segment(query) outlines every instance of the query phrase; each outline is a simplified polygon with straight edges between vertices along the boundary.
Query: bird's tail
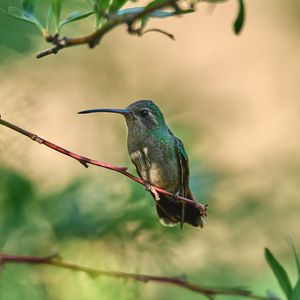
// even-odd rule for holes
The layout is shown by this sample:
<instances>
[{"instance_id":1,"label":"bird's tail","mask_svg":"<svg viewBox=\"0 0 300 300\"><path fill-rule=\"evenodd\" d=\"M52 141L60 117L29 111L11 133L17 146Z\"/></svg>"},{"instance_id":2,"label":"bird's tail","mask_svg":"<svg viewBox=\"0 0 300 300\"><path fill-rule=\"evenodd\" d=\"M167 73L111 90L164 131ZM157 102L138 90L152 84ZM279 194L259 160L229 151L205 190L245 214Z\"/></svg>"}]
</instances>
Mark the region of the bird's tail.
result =
<instances>
[{"instance_id":1,"label":"bird's tail","mask_svg":"<svg viewBox=\"0 0 300 300\"><path fill-rule=\"evenodd\" d=\"M159 217L161 224L165 226L174 226L182 222L182 221L196 227L203 227L204 222L200 210L191 204L185 203L185 207L183 211L183 203L177 200L173 197L160 194L160 200L157 202L156 207L157 213ZM189 194L186 198L194 199L193 195ZM181 213L184 212L184 215Z\"/></svg>"}]
</instances>

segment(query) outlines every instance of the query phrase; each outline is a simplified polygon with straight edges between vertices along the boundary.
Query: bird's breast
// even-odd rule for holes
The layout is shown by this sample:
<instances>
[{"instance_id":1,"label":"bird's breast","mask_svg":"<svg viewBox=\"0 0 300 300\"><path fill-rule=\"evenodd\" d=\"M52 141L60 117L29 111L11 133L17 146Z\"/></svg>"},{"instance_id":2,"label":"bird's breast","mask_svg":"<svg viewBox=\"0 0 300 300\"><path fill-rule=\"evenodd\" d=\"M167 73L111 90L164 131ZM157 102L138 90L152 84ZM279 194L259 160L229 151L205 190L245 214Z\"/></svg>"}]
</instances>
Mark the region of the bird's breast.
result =
<instances>
[{"instance_id":1,"label":"bird's breast","mask_svg":"<svg viewBox=\"0 0 300 300\"><path fill-rule=\"evenodd\" d=\"M177 192L179 184L179 176L178 163L176 157L172 158L168 157L163 150L165 149L160 149L159 145L152 145L141 147L137 149L133 149L130 152L130 156L132 161L135 165L140 176L143 180L147 181L151 184L162 188L174 193Z\"/></svg>"}]
</instances>

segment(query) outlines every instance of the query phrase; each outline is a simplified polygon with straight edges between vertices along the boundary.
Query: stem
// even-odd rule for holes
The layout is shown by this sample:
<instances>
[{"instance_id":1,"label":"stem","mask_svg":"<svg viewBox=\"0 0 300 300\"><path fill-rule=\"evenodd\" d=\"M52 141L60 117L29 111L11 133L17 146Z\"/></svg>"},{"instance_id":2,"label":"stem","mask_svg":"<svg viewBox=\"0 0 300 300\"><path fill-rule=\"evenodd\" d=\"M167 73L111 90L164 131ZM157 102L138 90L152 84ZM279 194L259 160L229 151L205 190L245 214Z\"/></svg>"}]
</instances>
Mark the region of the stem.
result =
<instances>
[{"instance_id":1,"label":"stem","mask_svg":"<svg viewBox=\"0 0 300 300\"><path fill-rule=\"evenodd\" d=\"M70 151L59 146L36 135L1 118L0 114L0 124L9 128L19 133L28 137L32 140L44 145L54 150L72 158L78 161L87 168L88 164L95 165L99 167L109 169L122 174L127 177L145 186L145 182L141 179L136 177L127 171L128 167L121 167L91 159L77 154ZM153 186L154 189L159 193L174 197L182 202L192 205L199 209L203 218L207 215L207 205L200 204L194 200L179 196L173 194L158 187Z\"/></svg>"},{"instance_id":2,"label":"stem","mask_svg":"<svg viewBox=\"0 0 300 300\"><path fill-rule=\"evenodd\" d=\"M81 45L85 44L92 48L99 44L104 35L116 27L122 24L127 24L128 28L128 32L133 34L137 34L135 30L132 30L133 23L148 15L154 11L160 9L168 7L174 7L175 10L178 10L177 0L165 0L150 6L146 6L142 11L133 13L129 13L122 15L118 15L112 14L107 16L107 22L102 27L91 34L79 37L71 38L66 37L60 38L56 35L46 37L46 40L54 45L53 47L39 52L36 54L36 58L41 58L50 54L55 54L59 51L64 48Z\"/></svg>"},{"instance_id":3,"label":"stem","mask_svg":"<svg viewBox=\"0 0 300 300\"><path fill-rule=\"evenodd\" d=\"M144 283L153 282L164 284L174 285L180 288L186 289L203 295L210 299L218 295L241 296L250 299L263 300L267 300L267 298L262 296L254 295L248 290L224 288L212 288L192 283L183 277L168 277L152 275L139 274L114 271L106 271L62 261L57 254L45 257L24 256L4 254L0 254L0 266L10 263L11 264L27 264L50 265L74 271L78 271L86 273L94 277L97 276L102 276L139 281Z\"/></svg>"}]
</instances>

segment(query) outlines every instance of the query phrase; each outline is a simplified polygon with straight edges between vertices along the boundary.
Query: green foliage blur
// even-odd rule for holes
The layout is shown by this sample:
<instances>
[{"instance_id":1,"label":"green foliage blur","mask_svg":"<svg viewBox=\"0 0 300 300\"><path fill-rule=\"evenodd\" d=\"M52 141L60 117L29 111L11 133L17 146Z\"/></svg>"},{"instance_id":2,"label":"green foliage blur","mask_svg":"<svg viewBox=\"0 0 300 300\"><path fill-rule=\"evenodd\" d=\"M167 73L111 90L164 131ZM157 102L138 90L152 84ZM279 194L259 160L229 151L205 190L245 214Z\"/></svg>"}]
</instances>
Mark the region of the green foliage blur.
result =
<instances>
[{"instance_id":1,"label":"green foliage blur","mask_svg":"<svg viewBox=\"0 0 300 300\"><path fill-rule=\"evenodd\" d=\"M141 186L129 181L127 193L113 192L110 187L90 178L79 178L62 188L45 193L39 192L38 185L19 172L4 167L0 168L0 249L5 253L42 256L57 253L67 257L71 256L80 263L90 261L93 267L111 270L113 265L135 272L140 269L143 262L147 265L152 261L156 264L171 264L166 267L159 266L160 271L174 269L168 256L177 246L186 242L186 232L162 227L157 220L152 199ZM2 272L0 280L0 294L9 299L84 299L82 295L87 293L91 299L113 299L117 297L123 299L136 299L142 296L146 299L150 296L144 296L144 288L141 283L119 281L118 279L95 278L65 270L42 266L35 267L9 263ZM286 271L267 248L264 254L288 300L296 300L299 296L299 278L293 290ZM216 178L205 171L194 174L191 184L193 189L202 190L204 197L209 198L209 191ZM235 276L230 274L231 279L224 283L227 266L218 266L223 273L219 280L224 286L234 284ZM172 299L180 299L182 294L187 299L202 298L198 295L194 296L189 292L181 291L172 295ZM210 276L215 287L218 276L207 266L203 271L207 273L208 283ZM289 240L300 278L299 259L293 243ZM271 290L267 290L268 300L280 300ZM159 299L169 299L158 293L155 297ZM57 288L63 281L64 289ZM197 274L191 277L199 278ZM205 183L199 186L199 182Z\"/></svg>"},{"instance_id":2,"label":"green foliage blur","mask_svg":"<svg viewBox=\"0 0 300 300\"><path fill-rule=\"evenodd\" d=\"M289 236L287 240L290 246L291 250L295 263L297 271L297 279L295 285L292 285L291 281L288 274L286 270L282 265L275 257L272 253L267 247L265 250L265 258L267 262L272 270L287 300L295 300L300 299L300 259L296 249L292 240ZM279 299L271 293L269 294L270 299Z\"/></svg>"},{"instance_id":3,"label":"green foliage blur","mask_svg":"<svg viewBox=\"0 0 300 300\"><path fill-rule=\"evenodd\" d=\"M47 255L59 252L64 257L74 257L85 264L89 261L93 262L92 266L110 270L117 269L116 264L125 271L135 271L142 268L143 260L146 264L153 260L157 264L164 264L173 246L184 241L185 235L178 229L169 230L161 226L156 215L152 198L142 186L129 182L129 191L125 193L112 192L110 186L102 185L92 180L82 179L75 180L63 188L45 194L38 191L37 183L30 181L26 176L11 169L1 167L0 172L0 244L1 252L25 255ZM6 265L0 276L0 295L6 299L82 299L74 297L79 291L79 281L84 280L83 292L92 295L90 299L113 299L117 297L123 299L135 299L139 297L140 287L138 283L127 283L117 280L102 278L95 279L83 274L78 274L68 271L41 266L37 267L17 265ZM53 286L63 283L65 289L50 291Z\"/></svg>"},{"instance_id":4,"label":"green foliage blur","mask_svg":"<svg viewBox=\"0 0 300 300\"><path fill-rule=\"evenodd\" d=\"M4 62L6 60L7 56L11 54L10 49L19 53L28 53L33 48L34 42L34 37L36 34L36 29L28 24L28 25L21 22L17 22L13 19L6 15L1 13L0 22L0 28L3 28L0 31L0 45L1 53L0 62ZM12 4L13 1L7 0L3 0L1 3L1 9L7 7ZM13 34L11 33L18 32L18 35ZM15 5L18 1L14 1ZM10 28L10 31L5 29Z\"/></svg>"}]
</instances>

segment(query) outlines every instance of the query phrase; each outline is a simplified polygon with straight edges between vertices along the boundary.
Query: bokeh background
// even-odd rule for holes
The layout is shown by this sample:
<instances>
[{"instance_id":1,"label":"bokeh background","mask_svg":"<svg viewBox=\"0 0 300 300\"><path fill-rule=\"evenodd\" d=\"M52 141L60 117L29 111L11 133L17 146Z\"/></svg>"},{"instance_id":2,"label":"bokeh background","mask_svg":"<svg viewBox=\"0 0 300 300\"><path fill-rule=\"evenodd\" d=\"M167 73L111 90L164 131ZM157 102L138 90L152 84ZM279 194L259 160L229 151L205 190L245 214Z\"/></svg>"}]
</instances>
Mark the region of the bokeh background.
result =
<instances>
[{"instance_id":1,"label":"bokeh background","mask_svg":"<svg viewBox=\"0 0 300 300\"><path fill-rule=\"evenodd\" d=\"M192 190L200 201L209 204L209 214L206 225L201 231L184 225L184 230L164 228L158 222L151 196L139 185L116 173L96 167L85 169L77 162L36 143L4 127L0 127L0 252L34 255L48 255L57 251L66 260L101 269L172 276L186 273L192 281L211 286L245 286L262 295L268 288L282 295L263 257L263 247L269 247L295 275L285 236L290 235L299 250L300 124L299 80L300 76L300 6L298 1L252 0L247 2L247 15L245 27L240 36L234 36L231 27L237 9L235 0L213 7L207 4L199 4L197 13L162 21L152 21L152 27L158 26L176 35L175 43L162 35L150 33L141 38L127 35L125 27L118 28L105 37L100 46L93 50L82 47L66 49L57 54L36 61L34 54L47 46L34 27L0 15L0 112L2 117L72 151L95 159L120 165L127 165L135 172L129 161L126 145L126 128L124 120L116 115L75 115L78 110L99 107L121 108L138 99L152 99L160 106L170 127L184 142L190 158ZM202 299L200 295L173 287L104 278L92 278L82 273L76 273L51 267L7 265L0 275L0 297L5 300L16 299ZM66 34L78 35L91 31L92 20L68 26ZM16 1L2 1L0 6L4 8ZM69 6L84 7L82 3L72 1Z\"/></svg>"}]
</instances>

